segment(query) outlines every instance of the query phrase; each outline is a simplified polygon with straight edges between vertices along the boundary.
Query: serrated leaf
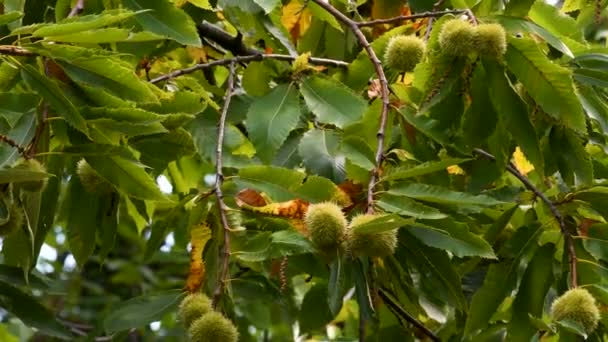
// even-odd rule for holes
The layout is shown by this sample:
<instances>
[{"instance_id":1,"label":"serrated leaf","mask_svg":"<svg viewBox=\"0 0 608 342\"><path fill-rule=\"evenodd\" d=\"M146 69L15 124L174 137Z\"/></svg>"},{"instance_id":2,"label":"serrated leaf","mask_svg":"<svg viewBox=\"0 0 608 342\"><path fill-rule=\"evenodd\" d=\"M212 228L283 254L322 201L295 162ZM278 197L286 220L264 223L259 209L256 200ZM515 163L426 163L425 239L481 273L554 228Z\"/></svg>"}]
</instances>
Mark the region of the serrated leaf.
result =
<instances>
[{"instance_id":1,"label":"serrated leaf","mask_svg":"<svg viewBox=\"0 0 608 342\"><path fill-rule=\"evenodd\" d=\"M367 104L360 96L356 96L351 90L339 82L332 79L313 76L303 81L300 90L308 107L317 117L320 122L336 125L341 128L360 119L363 114L367 109Z\"/></svg>"},{"instance_id":2,"label":"serrated leaf","mask_svg":"<svg viewBox=\"0 0 608 342\"><path fill-rule=\"evenodd\" d=\"M233 252L234 256L246 262L258 262L269 259L276 258L280 258L286 256L310 253L314 252L315 250L310 241L300 233L290 230L282 230L273 233L268 236L266 241L261 244L260 248L254 251L241 251Z\"/></svg>"},{"instance_id":3,"label":"serrated leaf","mask_svg":"<svg viewBox=\"0 0 608 342\"><path fill-rule=\"evenodd\" d=\"M137 13L120 9L115 10L108 10L99 14L94 14L74 17L65 19L56 24L46 25L35 30L32 34L35 37L47 37L71 34L113 25L129 18L137 14Z\"/></svg>"},{"instance_id":4,"label":"serrated leaf","mask_svg":"<svg viewBox=\"0 0 608 342\"><path fill-rule=\"evenodd\" d=\"M148 173L140 166L131 161L118 156L87 156L85 158L95 171L112 184L120 191L135 198L162 201L166 201L165 197L160 191L157 185Z\"/></svg>"},{"instance_id":5,"label":"serrated leaf","mask_svg":"<svg viewBox=\"0 0 608 342\"><path fill-rule=\"evenodd\" d=\"M349 136L342 140L341 150L350 161L354 164L360 167L369 171L375 167L375 156L374 152L367 142L360 137L353 136Z\"/></svg>"},{"instance_id":6,"label":"serrated leaf","mask_svg":"<svg viewBox=\"0 0 608 342\"><path fill-rule=\"evenodd\" d=\"M273 11L276 6L280 3L280 0L253 0L254 2L264 9L264 10L267 14Z\"/></svg>"},{"instance_id":7,"label":"serrated leaf","mask_svg":"<svg viewBox=\"0 0 608 342\"><path fill-rule=\"evenodd\" d=\"M48 174L48 173L18 168L0 169L0 184L13 183L29 182L34 181L39 181L44 180L53 175Z\"/></svg>"},{"instance_id":8,"label":"serrated leaf","mask_svg":"<svg viewBox=\"0 0 608 342\"><path fill-rule=\"evenodd\" d=\"M70 34L54 36L51 39L56 42L75 43L90 43L94 44L119 42L126 41L131 37L131 30L120 28L105 28L101 29L92 30ZM158 39L163 39L159 35Z\"/></svg>"},{"instance_id":9,"label":"serrated leaf","mask_svg":"<svg viewBox=\"0 0 608 342\"><path fill-rule=\"evenodd\" d=\"M21 320L24 324L37 329L42 333L64 339L71 339L72 337L68 329L59 323L54 314L41 304L33 297L10 284L0 281L0 304L3 309L13 314Z\"/></svg>"},{"instance_id":10,"label":"serrated leaf","mask_svg":"<svg viewBox=\"0 0 608 342\"><path fill-rule=\"evenodd\" d=\"M511 34L515 34L524 31L541 37L550 45L572 59L574 56L569 47L564 44L561 40L552 33L548 31L544 28L524 18L505 16L496 16L497 21Z\"/></svg>"},{"instance_id":11,"label":"serrated leaf","mask_svg":"<svg viewBox=\"0 0 608 342\"><path fill-rule=\"evenodd\" d=\"M423 200L429 202L442 204L455 205L491 206L504 203L491 197L484 195L474 195L462 192L453 191L445 188L433 185L414 183L396 186L390 189L388 193L393 195L404 196L419 200Z\"/></svg>"},{"instance_id":12,"label":"serrated leaf","mask_svg":"<svg viewBox=\"0 0 608 342\"><path fill-rule=\"evenodd\" d=\"M433 226L417 223L408 226L408 231L428 246L437 248L448 251L458 257L465 257L476 256L493 259L496 258L491 246L482 238L470 232L468 228L465 224L445 220L439 221Z\"/></svg>"},{"instance_id":13,"label":"serrated leaf","mask_svg":"<svg viewBox=\"0 0 608 342\"><path fill-rule=\"evenodd\" d=\"M450 158L442 160L426 162L412 167L401 167L392 169L384 175L380 180L384 181L401 180L413 177L415 177L435 172L445 170L450 166L457 165L470 160L471 159L455 158Z\"/></svg>"},{"instance_id":14,"label":"serrated leaf","mask_svg":"<svg viewBox=\"0 0 608 342\"><path fill-rule=\"evenodd\" d=\"M413 222L413 220L401 218L400 216L393 214L385 214L377 217L370 221L360 225L353 227L353 230L359 233L364 234L378 233L390 230L397 229Z\"/></svg>"},{"instance_id":15,"label":"serrated leaf","mask_svg":"<svg viewBox=\"0 0 608 342\"><path fill-rule=\"evenodd\" d=\"M293 191L302 184L305 177L304 173L289 169L270 166L251 166L240 169L236 182L241 183L247 187L253 188L265 193L276 201L287 201L293 199Z\"/></svg>"},{"instance_id":16,"label":"serrated leaf","mask_svg":"<svg viewBox=\"0 0 608 342\"><path fill-rule=\"evenodd\" d=\"M294 84L284 84L276 87L268 94L255 100L250 107L247 114L246 125L250 138L256 149L256 153L263 161L270 162L279 148L285 141L290 133L296 126L300 117L299 99Z\"/></svg>"},{"instance_id":17,"label":"serrated leaf","mask_svg":"<svg viewBox=\"0 0 608 342\"><path fill-rule=\"evenodd\" d=\"M514 73L530 95L542 108L546 113L552 116L567 126L579 132L585 132L585 118L581 106L576 97L572 81L572 75L570 71L548 60L531 38L509 38L509 47L506 52L505 59L509 70Z\"/></svg>"},{"instance_id":18,"label":"serrated leaf","mask_svg":"<svg viewBox=\"0 0 608 342\"><path fill-rule=\"evenodd\" d=\"M194 22L190 16L167 0L124 0L123 4L130 9L138 11L148 9L153 10L136 16L137 22L147 31L172 39L182 44L188 45L201 46L201 40L199 36Z\"/></svg>"},{"instance_id":19,"label":"serrated leaf","mask_svg":"<svg viewBox=\"0 0 608 342\"><path fill-rule=\"evenodd\" d=\"M92 196L85 190L78 177L72 177L68 185L66 196L62 203L60 219L66 229L67 241L71 252L80 268L84 267L85 263L92 254L95 248L97 230L99 223L98 214L102 199L109 200L109 198L98 196Z\"/></svg>"},{"instance_id":20,"label":"serrated leaf","mask_svg":"<svg viewBox=\"0 0 608 342\"><path fill-rule=\"evenodd\" d=\"M134 298L122 303L118 307L114 307L111 312L104 320L103 324L107 332L112 333L133 328L141 327L151 322L160 320L165 314L175 310L183 296L182 290L170 290L170 291L148 294Z\"/></svg>"},{"instance_id":21,"label":"serrated leaf","mask_svg":"<svg viewBox=\"0 0 608 342\"><path fill-rule=\"evenodd\" d=\"M408 216L421 219L441 219L447 216L439 211L438 209L428 206L403 196L396 196L388 194L383 194L377 202L377 205L385 211L404 216Z\"/></svg>"},{"instance_id":22,"label":"serrated leaf","mask_svg":"<svg viewBox=\"0 0 608 342\"><path fill-rule=\"evenodd\" d=\"M2 26L14 21L15 21L23 17L24 13L17 11L14 11L6 13L0 15L0 26Z\"/></svg>"},{"instance_id":23,"label":"serrated leaf","mask_svg":"<svg viewBox=\"0 0 608 342\"><path fill-rule=\"evenodd\" d=\"M298 148L298 152L302 158L307 169L317 174L330 179L337 183L342 182L345 176L344 164L345 160L344 155L339 152L340 137L334 131L315 129L305 133L301 140Z\"/></svg>"},{"instance_id":24,"label":"serrated leaf","mask_svg":"<svg viewBox=\"0 0 608 342\"><path fill-rule=\"evenodd\" d=\"M535 130L527 113L527 109L525 104L511 86L504 73L504 69L497 64L488 61L484 61L484 66L487 71L489 79L489 93L493 107L512 135L516 143L520 146L528 160L530 160L537 170L544 170L544 162Z\"/></svg>"},{"instance_id":25,"label":"serrated leaf","mask_svg":"<svg viewBox=\"0 0 608 342\"><path fill-rule=\"evenodd\" d=\"M47 44L33 47L32 50L53 59L61 66L68 76L78 84L90 87L101 88L116 97L137 102L156 102L157 98L147 84L136 76L131 66L118 58L114 55L102 50L96 50L79 47L53 44Z\"/></svg>"},{"instance_id":26,"label":"serrated leaf","mask_svg":"<svg viewBox=\"0 0 608 342\"><path fill-rule=\"evenodd\" d=\"M552 266L556 247L552 244L546 244L538 249L528 264L525 271L513 304L513 311L518 315L513 315L508 328L508 335L510 340L517 341L529 340L537 332L537 328L533 325L528 316L541 317L547 293L553 282L553 268Z\"/></svg>"},{"instance_id":27,"label":"serrated leaf","mask_svg":"<svg viewBox=\"0 0 608 342\"><path fill-rule=\"evenodd\" d=\"M53 81L40 73L35 68L30 65L20 65L22 72L22 76L26 81L30 87L38 93L44 98L49 101L50 105L56 110L57 114L64 118L67 123L78 130L87 135L89 134L88 128L85 121L74 105L63 93L57 84Z\"/></svg>"}]
</instances>

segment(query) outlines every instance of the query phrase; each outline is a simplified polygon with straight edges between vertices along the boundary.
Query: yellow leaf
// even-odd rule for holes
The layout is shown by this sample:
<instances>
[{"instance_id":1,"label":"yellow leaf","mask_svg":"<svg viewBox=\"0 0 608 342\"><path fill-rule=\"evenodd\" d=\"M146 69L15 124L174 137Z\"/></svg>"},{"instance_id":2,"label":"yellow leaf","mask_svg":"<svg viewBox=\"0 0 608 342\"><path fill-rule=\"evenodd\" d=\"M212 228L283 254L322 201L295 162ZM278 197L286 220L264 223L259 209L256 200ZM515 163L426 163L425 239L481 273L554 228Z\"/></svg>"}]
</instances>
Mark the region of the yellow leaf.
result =
<instances>
[{"instance_id":1,"label":"yellow leaf","mask_svg":"<svg viewBox=\"0 0 608 342\"><path fill-rule=\"evenodd\" d=\"M191 247L189 273L186 282L186 289L192 293L199 291L205 277L205 264L202 257L202 254L206 244L210 239L212 234L211 230L207 223L203 222L192 227L190 231L190 237Z\"/></svg>"},{"instance_id":2,"label":"yellow leaf","mask_svg":"<svg viewBox=\"0 0 608 342\"><path fill-rule=\"evenodd\" d=\"M312 18L311 11L299 0L291 0L290 3L283 7L281 21L284 27L289 31L292 38L295 41L307 31L311 24Z\"/></svg>"},{"instance_id":3,"label":"yellow leaf","mask_svg":"<svg viewBox=\"0 0 608 342\"><path fill-rule=\"evenodd\" d=\"M449 174L456 175L464 175L465 173L463 169L460 166L456 165L452 165L448 167L447 166L447 171Z\"/></svg>"},{"instance_id":4,"label":"yellow leaf","mask_svg":"<svg viewBox=\"0 0 608 342\"><path fill-rule=\"evenodd\" d=\"M530 172L534 170L534 166L528 161L523 153L519 147L520 146L517 146L513 154L512 159L513 157L513 162L515 165L517 169L521 174L526 175Z\"/></svg>"}]
</instances>

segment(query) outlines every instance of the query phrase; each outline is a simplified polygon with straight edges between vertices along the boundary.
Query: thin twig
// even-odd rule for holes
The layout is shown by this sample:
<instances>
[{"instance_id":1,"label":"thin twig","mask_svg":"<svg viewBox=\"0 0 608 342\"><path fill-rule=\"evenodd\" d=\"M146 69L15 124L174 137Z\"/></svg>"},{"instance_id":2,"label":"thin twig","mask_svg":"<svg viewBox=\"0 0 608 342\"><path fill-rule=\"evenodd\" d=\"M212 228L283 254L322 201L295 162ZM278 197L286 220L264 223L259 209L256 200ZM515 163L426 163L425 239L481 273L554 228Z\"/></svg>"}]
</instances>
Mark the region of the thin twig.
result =
<instances>
[{"instance_id":1,"label":"thin twig","mask_svg":"<svg viewBox=\"0 0 608 342\"><path fill-rule=\"evenodd\" d=\"M388 82L384 73L381 62L374 51L359 27L357 22L349 18L335 8L328 2L321 0L312 0L331 14L339 21L349 27L359 42L367 52L368 56L372 63L381 85L380 91L382 100L382 108L379 129L377 133L377 140L378 144L375 156L375 166L371 173L370 179L367 192L367 212L373 212L373 197L374 189L380 170L384 155L384 142L386 126L388 120L389 94Z\"/></svg>"},{"instance_id":2,"label":"thin twig","mask_svg":"<svg viewBox=\"0 0 608 342\"><path fill-rule=\"evenodd\" d=\"M261 54L259 55L252 55L238 56L202 64L197 64L191 67L178 70L172 72L155 78L150 81L150 83L156 83L183 75L192 73L196 71L222 65L226 65L234 63L238 63L256 61L267 59L273 59L287 61L294 61L297 57L288 55L276 54ZM329 65L339 67L345 67L349 65L349 63L343 61L324 58L311 57L307 60L312 64L321 65Z\"/></svg>"},{"instance_id":3,"label":"thin twig","mask_svg":"<svg viewBox=\"0 0 608 342\"><path fill-rule=\"evenodd\" d=\"M516 166L510 161L506 166L507 171L517 178L525 187L531 191L546 204L554 217L558 223L568 249L571 280L572 287L577 287L577 257L572 236L566 226L565 221L555 204L530 181L530 180L517 170ZM495 161L496 159L493 155L488 152L478 148L473 151L486 158Z\"/></svg>"},{"instance_id":4,"label":"thin twig","mask_svg":"<svg viewBox=\"0 0 608 342\"><path fill-rule=\"evenodd\" d=\"M213 307L216 307L223 293L227 279L229 267L230 251L230 228L227 217L226 210L227 208L224 202L222 188L224 178L222 168L223 147L225 128L225 123L228 110L234 90L234 80L235 76L236 62L232 61L230 64L230 70L227 83L227 89L224 102L219 121L218 130L218 135L216 149L216 170L215 191L218 209L223 230L224 241L221 256L220 274L217 282L213 296Z\"/></svg>"},{"instance_id":5,"label":"thin twig","mask_svg":"<svg viewBox=\"0 0 608 342\"><path fill-rule=\"evenodd\" d=\"M398 313L399 317L403 318L413 325L422 332L433 341L437 342L441 342L441 339L414 317L407 312L399 305L388 295L383 288L378 289L378 294L382 301L386 304L393 310Z\"/></svg>"},{"instance_id":6,"label":"thin twig","mask_svg":"<svg viewBox=\"0 0 608 342\"><path fill-rule=\"evenodd\" d=\"M81 13L84 9L84 0L78 0L74 7L73 7L68 15L68 18L73 17Z\"/></svg>"},{"instance_id":7,"label":"thin twig","mask_svg":"<svg viewBox=\"0 0 608 342\"><path fill-rule=\"evenodd\" d=\"M430 33L431 35L432 28L434 21L435 18L434 17L430 17L424 39L427 42L430 37ZM434 12L438 10L444 2L446 0L438 0L433 6L432 11Z\"/></svg>"},{"instance_id":8,"label":"thin twig","mask_svg":"<svg viewBox=\"0 0 608 342\"><path fill-rule=\"evenodd\" d=\"M25 157L27 155L26 150L27 149L19 145L16 141L9 137L5 135L0 134L0 142L3 142L12 147L16 149L21 155Z\"/></svg>"},{"instance_id":9,"label":"thin twig","mask_svg":"<svg viewBox=\"0 0 608 342\"><path fill-rule=\"evenodd\" d=\"M460 9L453 9L455 10L433 11L429 11L415 14L411 15L401 15L396 17L366 21L356 22L359 27L379 25L380 24L386 24L397 23L403 21L413 20L423 18L433 18L442 16L448 14L459 14L466 13L468 10Z\"/></svg>"},{"instance_id":10,"label":"thin twig","mask_svg":"<svg viewBox=\"0 0 608 342\"><path fill-rule=\"evenodd\" d=\"M36 54L30 51L18 46L8 45L0 45L0 55L22 56L35 56Z\"/></svg>"}]
</instances>

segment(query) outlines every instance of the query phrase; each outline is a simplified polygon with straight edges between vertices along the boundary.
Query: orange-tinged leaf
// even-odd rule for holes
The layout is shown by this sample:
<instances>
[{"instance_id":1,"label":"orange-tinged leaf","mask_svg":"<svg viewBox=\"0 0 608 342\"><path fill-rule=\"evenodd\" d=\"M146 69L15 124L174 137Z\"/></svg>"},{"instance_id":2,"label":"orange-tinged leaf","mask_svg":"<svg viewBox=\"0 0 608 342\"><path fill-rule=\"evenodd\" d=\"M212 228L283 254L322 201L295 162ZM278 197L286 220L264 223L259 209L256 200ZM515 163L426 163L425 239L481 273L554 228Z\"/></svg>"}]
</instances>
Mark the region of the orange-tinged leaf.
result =
<instances>
[{"instance_id":1,"label":"orange-tinged leaf","mask_svg":"<svg viewBox=\"0 0 608 342\"><path fill-rule=\"evenodd\" d=\"M186 282L186 290L193 293L199 291L205 277L205 264L202 257L202 254L206 244L210 239L212 234L211 230L207 223L203 222L192 227L190 231L190 238L191 245L190 260L189 273Z\"/></svg>"},{"instance_id":2,"label":"orange-tinged leaf","mask_svg":"<svg viewBox=\"0 0 608 342\"><path fill-rule=\"evenodd\" d=\"M452 165L448 167L447 166L447 171L449 174L456 175L464 175L465 173L463 169L460 166L456 165Z\"/></svg>"},{"instance_id":3,"label":"orange-tinged leaf","mask_svg":"<svg viewBox=\"0 0 608 342\"><path fill-rule=\"evenodd\" d=\"M299 0L291 0L290 3L283 7L281 19L282 24L289 32L293 41L297 41L301 35L305 34L311 24L312 18L311 11Z\"/></svg>"},{"instance_id":4,"label":"orange-tinged leaf","mask_svg":"<svg viewBox=\"0 0 608 342\"><path fill-rule=\"evenodd\" d=\"M255 207L260 207L264 206L268 204L267 200L257 191L252 189L247 188L240 191L236 196L236 200L246 204Z\"/></svg>"},{"instance_id":5,"label":"orange-tinged leaf","mask_svg":"<svg viewBox=\"0 0 608 342\"><path fill-rule=\"evenodd\" d=\"M242 208L250 211L268 215L288 218L292 218L299 219L303 218L309 205L308 202L300 199L296 199L284 202L268 204L264 206L258 207L252 206L242 201L237 197L236 201L238 206Z\"/></svg>"}]
</instances>

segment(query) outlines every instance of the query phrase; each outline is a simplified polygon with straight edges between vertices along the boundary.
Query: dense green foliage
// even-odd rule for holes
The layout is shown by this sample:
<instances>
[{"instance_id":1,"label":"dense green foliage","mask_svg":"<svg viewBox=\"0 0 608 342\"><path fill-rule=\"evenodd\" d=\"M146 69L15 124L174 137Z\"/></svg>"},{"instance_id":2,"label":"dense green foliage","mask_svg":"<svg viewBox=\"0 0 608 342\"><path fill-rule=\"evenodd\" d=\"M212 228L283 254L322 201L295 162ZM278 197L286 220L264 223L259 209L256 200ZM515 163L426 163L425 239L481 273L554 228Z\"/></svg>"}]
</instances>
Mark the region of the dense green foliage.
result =
<instances>
[{"instance_id":1,"label":"dense green foliage","mask_svg":"<svg viewBox=\"0 0 608 342\"><path fill-rule=\"evenodd\" d=\"M608 0L566 0L554 6L541 0L453 0L439 1L357 0L0 0L0 336L0 341L101 340L173 341L218 339L246 341L336 340L343 341L570 341L607 341L608 335ZM552 302L571 288L585 288L585 304L596 305L583 323L562 301L552 316ZM413 45L386 58L387 45L402 36ZM331 201L331 212L309 213L308 206ZM200 293L201 301L185 310L187 292ZM374 21L422 12L421 17ZM404 61L398 56L412 49L417 53Z\"/></svg>"}]
</instances>

